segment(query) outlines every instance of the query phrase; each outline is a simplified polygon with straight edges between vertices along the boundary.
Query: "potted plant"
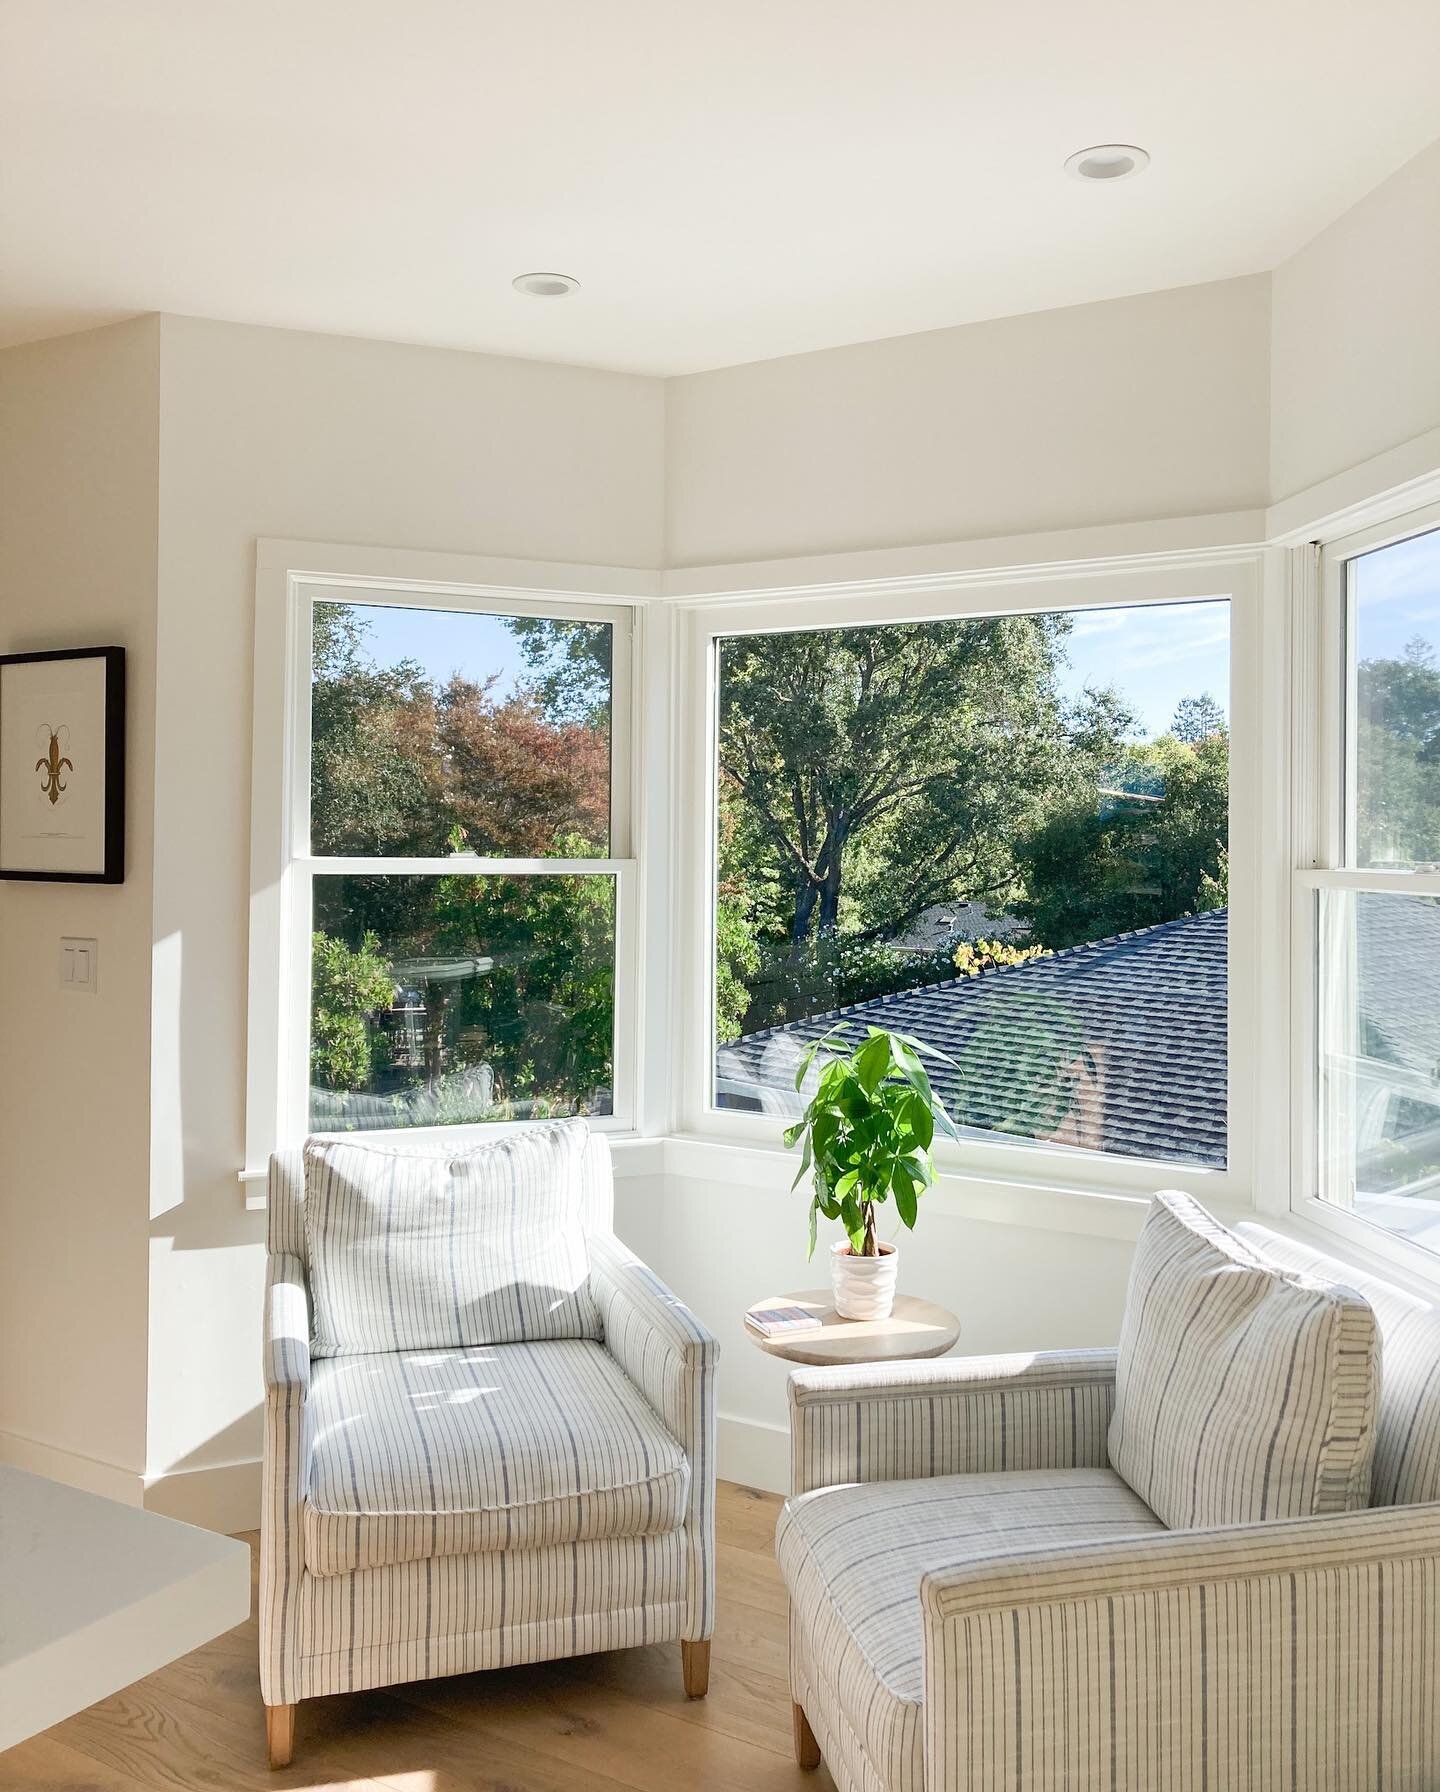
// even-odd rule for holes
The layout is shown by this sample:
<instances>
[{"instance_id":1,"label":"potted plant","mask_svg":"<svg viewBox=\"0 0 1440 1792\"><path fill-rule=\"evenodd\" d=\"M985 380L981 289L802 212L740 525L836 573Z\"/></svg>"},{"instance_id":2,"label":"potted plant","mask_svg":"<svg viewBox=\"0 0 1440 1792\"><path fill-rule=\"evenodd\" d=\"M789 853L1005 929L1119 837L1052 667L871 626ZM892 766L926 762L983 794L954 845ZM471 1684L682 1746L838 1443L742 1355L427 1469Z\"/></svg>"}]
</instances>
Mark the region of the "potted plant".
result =
<instances>
[{"instance_id":1,"label":"potted plant","mask_svg":"<svg viewBox=\"0 0 1440 1792\"><path fill-rule=\"evenodd\" d=\"M804 1140L803 1158L793 1188L811 1171L813 1189L809 1218L809 1250L814 1255L819 1217L841 1220L847 1236L832 1246L831 1262L836 1311L845 1319L887 1318L893 1305L898 1265L897 1247L876 1242L877 1207L893 1198L901 1223L913 1229L920 1194L936 1180L930 1148L936 1127L955 1138L955 1128L932 1089L920 1055L943 1056L910 1037L874 1027L852 1048L847 1043L851 1023L842 1023L804 1049L797 1065L796 1088L801 1091L817 1056L824 1062L802 1118L784 1131L787 1147Z\"/></svg>"}]
</instances>

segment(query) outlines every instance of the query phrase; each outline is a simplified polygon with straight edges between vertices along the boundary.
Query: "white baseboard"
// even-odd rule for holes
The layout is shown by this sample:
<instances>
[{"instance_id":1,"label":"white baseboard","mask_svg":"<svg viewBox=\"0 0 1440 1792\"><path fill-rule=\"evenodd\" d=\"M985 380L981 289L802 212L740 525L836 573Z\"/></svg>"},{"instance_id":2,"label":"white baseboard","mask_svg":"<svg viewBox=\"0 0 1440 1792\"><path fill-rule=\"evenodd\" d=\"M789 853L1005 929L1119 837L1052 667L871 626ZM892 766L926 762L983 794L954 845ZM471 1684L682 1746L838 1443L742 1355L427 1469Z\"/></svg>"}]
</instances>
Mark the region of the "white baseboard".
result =
<instances>
[{"instance_id":1,"label":"white baseboard","mask_svg":"<svg viewBox=\"0 0 1440 1792\"><path fill-rule=\"evenodd\" d=\"M261 1505L261 1465L257 1460L180 1470L145 1478L143 1503L146 1509L206 1529L231 1535L259 1529Z\"/></svg>"},{"instance_id":2,"label":"white baseboard","mask_svg":"<svg viewBox=\"0 0 1440 1792\"><path fill-rule=\"evenodd\" d=\"M12 1431L0 1433L0 1460L10 1466L129 1505L138 1506L144 1503L144 1478L138 1472Z\"/></svg>"},{"instance_id":3,"label":"white baseboard","mask_svg":"<svg viewBox=\"0 0 1440 1792\"><path fill-rule=\"evenodd\" d=\"M717 1416L717 1478L766 1491L787 1494L790 1488L790 1441L787 1427L720 1412Z\"/></svg>"}]
</instances>

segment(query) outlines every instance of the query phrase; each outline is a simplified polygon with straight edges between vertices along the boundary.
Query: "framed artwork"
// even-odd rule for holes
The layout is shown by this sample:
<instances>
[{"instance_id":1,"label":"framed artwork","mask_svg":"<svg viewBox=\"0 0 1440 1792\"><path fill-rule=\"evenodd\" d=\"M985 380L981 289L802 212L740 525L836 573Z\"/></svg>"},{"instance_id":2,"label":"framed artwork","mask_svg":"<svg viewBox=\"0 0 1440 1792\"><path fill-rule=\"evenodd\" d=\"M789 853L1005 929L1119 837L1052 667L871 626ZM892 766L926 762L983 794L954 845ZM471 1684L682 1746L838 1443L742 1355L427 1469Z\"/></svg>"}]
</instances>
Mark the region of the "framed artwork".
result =
<instances>
[{"instance_id":1,"label":"framed artwork","mask_svg":"<svg viewBox=\"0 0 1440 1792\"><path fill-rule=\"evenodd\" d=\"M124 879L125 651L118 647L0 655L0 878L73 882L120 883Z\"/></svg>"}]
</instances>

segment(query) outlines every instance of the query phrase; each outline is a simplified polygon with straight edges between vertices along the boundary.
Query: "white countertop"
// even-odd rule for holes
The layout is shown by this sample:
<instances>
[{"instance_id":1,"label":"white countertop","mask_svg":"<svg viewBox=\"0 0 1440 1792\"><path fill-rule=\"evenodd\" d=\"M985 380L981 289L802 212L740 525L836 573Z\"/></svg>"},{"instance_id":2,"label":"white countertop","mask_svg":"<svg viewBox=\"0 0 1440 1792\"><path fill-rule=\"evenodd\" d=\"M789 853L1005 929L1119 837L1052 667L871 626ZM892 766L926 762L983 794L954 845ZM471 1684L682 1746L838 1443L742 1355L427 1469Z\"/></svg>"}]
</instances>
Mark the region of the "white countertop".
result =
<instances>
[{"instance_id":1,"label":"white countertop","mask_svg":"<svg viewBox=\"0 0 1440 1792\"><path fill-rule=\"evenodd\" d=\"M244 1543L0 1465L0 1750L9 1747L152 1672L248 1618L250 1608L250 1552Z\"/></svg>"}]
</instances>

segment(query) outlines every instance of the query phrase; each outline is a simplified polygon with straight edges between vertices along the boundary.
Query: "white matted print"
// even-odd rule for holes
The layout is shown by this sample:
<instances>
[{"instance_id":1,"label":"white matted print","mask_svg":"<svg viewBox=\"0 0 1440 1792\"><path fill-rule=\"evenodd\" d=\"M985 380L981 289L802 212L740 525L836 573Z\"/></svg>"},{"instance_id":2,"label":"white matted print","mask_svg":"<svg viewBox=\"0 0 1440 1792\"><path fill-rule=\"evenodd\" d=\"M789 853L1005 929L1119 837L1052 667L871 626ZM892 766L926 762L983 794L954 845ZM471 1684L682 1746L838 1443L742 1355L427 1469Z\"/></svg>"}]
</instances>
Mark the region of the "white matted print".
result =
<instances>
[{"instance_id":1,"label":"white matted print","mask_svg":"<svg viewBox=\"0 0 1440 1792\"><path fill-rule=\"evenodd\" d=\"M0 657L0 878L117 882L123 879L124 655L120 648Z\"/></svg>"}]
</instances>

